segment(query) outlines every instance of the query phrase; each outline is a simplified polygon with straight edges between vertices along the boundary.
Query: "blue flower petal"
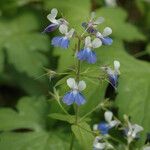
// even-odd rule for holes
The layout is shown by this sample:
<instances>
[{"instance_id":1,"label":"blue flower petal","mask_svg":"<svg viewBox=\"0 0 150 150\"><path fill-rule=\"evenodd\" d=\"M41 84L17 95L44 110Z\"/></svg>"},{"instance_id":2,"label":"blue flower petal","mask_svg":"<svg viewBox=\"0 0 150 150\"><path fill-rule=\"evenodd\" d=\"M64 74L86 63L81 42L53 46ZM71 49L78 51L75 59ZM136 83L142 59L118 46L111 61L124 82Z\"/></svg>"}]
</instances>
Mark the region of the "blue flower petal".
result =
<instances>
[{"instance_id":1,"label":"blue flower petal","mask_svg":"<svg viewBox=\"0 0 150 150\"><path fill-rule=\"evenodd\" d=\"M53 38L51 43L53 46L60 47L64 48L64 49L68 48L69 44L69 42L68 38L62 36L58 36Z\"/></svg>"},{"instance_id":2,"label":"blue flower petal","mask_svg":"<svg viewBox=\"0 0 150 150\"><path fill-rule=\"evenodd\" d=\"M80 60L86 60L87 58L87 53L88 53L86 49L82 49L84 50L80 50L77 55L77 58Z\"/></svg>"},{"instance_id":3,"label":"blue flower petal","mask_svg":"<svg viewBox=\"0 0 150 150\"><path fill-rule=\"evenodd\" d=\"M93 50L88 49L84 49L80 51L79 51L77 55L77 58L80 60L85 60L89 63L91 64L95 63L97 59L96 56L95 52L91 51Z\"/></svg>"},{"instance_id":4,"label":"blue flower petal","mask_svg":"<svg viewBox=\"0 0 150 150\"><path fill-rule=\"evenodd\" d=\"M58 24L51 24L45 28L43 32L45 33L46 32L51 32L57 29L59 26Z\"/></svg>"},{"instance_id":5,"label":"blue flower petal","mask_svg":"<svg viewBox=\"0 0 150 150\"><path fill-rule=\"evenodd\" d=\"M103 37L105 38L101 38L101 40L104 46L105 45L110 45L114 42L113 41L112 39L108 37Z\"/></svg>"},{"instance_id":6,"label":"blue flower petal","mask_svg":"<svg viewBox=\"0 0 150 150\"><path fill-rule=\"evenodd\" d=\"M53 38L51 43L52 45L57 47L61 45L61 42L63 37L59 36L57 37L55 37Z\"/></svg>"},{"instance_id":7,"label":"blue flower petal","mask_svg":"<svg viewBox=\"0 0 150 150\"><path fill-rule=\"evenodd\" d=\"M75 94L75 103L80 106L81 105L83 105L86 101L84 97L81 93L77 92L79 93Z\"/></svg>"},{"instance_id":8,"label":"blue flower petal","mask_svg":"<svg viewBox=\"0 0 150 150\"><path fill-rule=\"evenodd\" d=\"M114 88L116 88L118 83L118 75L113 74L114 75L110 74L112 75L109 75L109 80L111 84Z\"/></svg>"},{"instance_id":9,"label":"blue flower petal","mask_svg":"<svg viewBox=\"0 0 150 150\"><path fill-rule=\"evenodd\" d=\"M87 57L87 62L91 64L94 64L97 60L96 53L93 51L89 51Z\"/></svg>"},{"instance_id":10,"label":"blue flower petal","mask_svg":"<svg viewBox=\"0 0 150 150\"><path fill-rule=\"evenodd\" d=\"M100 122L102 123L98 124L98 130L100 130L100 133L103 135L108 134L108 133L111 128L108 123L104 122Z\"/></svg>"},{"instance_id":11,"label":"blue flower petal","mask_svg":"<svg viewBox=\"0 0 150 150\"><path fill-rule=\"evenodd\" d=\"M75 100L75 98L73 92L72 91L67 93L66 93L63 98L63 102L68 105L71 105Z\"/></svg>"},{"instance_id":12,"label":"blue flower petal","mask_svg":"<svg viewBox=\"0 0 150 150\"><path fill-rule=\"evenodd\" d=\"M65 49L68 48L70 42L69 41L67 38L62 38L62 39L60 47L65 48Z\"/></svg>"}]
</instances>

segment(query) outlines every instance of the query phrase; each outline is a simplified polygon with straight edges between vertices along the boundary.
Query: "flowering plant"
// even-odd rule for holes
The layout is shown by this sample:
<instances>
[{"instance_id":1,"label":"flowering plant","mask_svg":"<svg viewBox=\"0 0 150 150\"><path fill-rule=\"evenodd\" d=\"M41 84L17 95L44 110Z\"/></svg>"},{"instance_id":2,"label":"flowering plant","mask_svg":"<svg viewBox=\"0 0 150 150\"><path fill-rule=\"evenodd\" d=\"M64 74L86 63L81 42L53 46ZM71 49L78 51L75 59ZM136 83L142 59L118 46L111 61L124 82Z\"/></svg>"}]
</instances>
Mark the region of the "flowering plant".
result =
<instances>
[{"instance_id":1,"label":"flowering plant","mask_svg":"<svg viewBox=\"0 0 150 150\"><path fill-rule=\"evenodd\" d=\"M98 30L98 26L104 22L104 17L99 17L95 19L95 14L96 13L92 12L90 18L87 22L82 22L83 32L81 35L74 28L70 28L69 23L66 19L62 18L57 19L58 10L55 8L53 8L50 13L47 17L51 24L46 27L43 32L48 33L59 29L60 35L53 37L51 41L51 46L58 47L66 51L70 50L70 45L73 40L76 42L75 47L73 50L73 58L69 59L75 59L75 63L73 67L64 73L58 73L49 69L48 71L50 78L52 78L58 75L64 75L66 80L64 84L67 84L70 89L65 91L64 95L62 96L59 95L59 91L56 89L57 85L54 88L54 92L50 93L57 102L64 114L55 113L50 115L50 117L60 120L69 122L71 124L72 136L70 146L70 150L72 150L74 146L75 141L75 137L79 142L82 149L90 150L91 149L97 150L108 149L119 149L120 146L123 149L129 150L134 142L139 138L139 132L143 131L143 127L139 125L131 123L129 118L125 114L123 121L118 119L111 110L112 104L109 99L104 100L98 104L95 108L91 110L82 116L80 114L80 107L88 102L82 91L86 89L87 85L85 80L82 79L88 75L88 69L82 66L86 64L92 65L96 63L99 58L96 54L95 49L104 46L109 46L114 42L110 36L113 30L109 27L105 27L102 32ZM104 65L99 67L99 72L102 72L102 75L96 76L97 81L108 81L113 88L116 93L117 89L120 72L120 63L118 60L114 60L114 66L113 70L110 66ZM88 123L90 115L98 110L99 109L104 110L104 116L105 120L97 124L93 125L93 131L90 127ZM120 133L123 137L124 142L117 138L112 136L110 133L113 130ZM65 105L69 106L73 105L74 111L73 115L69 112ZM84 137L81 137L80 132L84 133ZM89 76L92 81L93 76ZM144 149L148 148L144 145ZM85 141L88 137L87 142Z\"/></svg>"}]
</instances>

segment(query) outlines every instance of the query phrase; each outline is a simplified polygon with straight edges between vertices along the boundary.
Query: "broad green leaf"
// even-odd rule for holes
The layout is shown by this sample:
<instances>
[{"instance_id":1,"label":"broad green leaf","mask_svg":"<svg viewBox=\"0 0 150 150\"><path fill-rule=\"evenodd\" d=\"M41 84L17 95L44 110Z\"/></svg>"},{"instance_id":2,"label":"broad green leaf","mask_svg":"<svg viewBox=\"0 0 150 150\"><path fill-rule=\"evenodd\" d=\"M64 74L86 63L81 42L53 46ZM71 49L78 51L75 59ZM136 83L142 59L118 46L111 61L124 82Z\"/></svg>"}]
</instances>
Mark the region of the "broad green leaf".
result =
<instances>
[{"instance_id":1,"label":"broad green leaf","mask_svg":"<svg viewBox=\"0 0 150 150\"><path fill-rule=\"evenodd\" d=\"M69 145L66 139L64 140L63 140L58 136L60 136L60 132L59 134L54 132L47 132L43 131L39 132L35 131L37 132L19 133L8 132L0 134L1 141L0 142L0 149L5 150L40 150L64 150L68 149Z\"/></svg>"},{"instance_id":2,"label":"broad green leaf","mask_svg":"<svg viewBox=\"0 0 150 150\"><path fill-rule=\"evenodd\" d=\"M105 29L103 28L107 26L108 26L112 28L113 32L112 36L116 37L117 39L121 39L129 41L141 40L145 40L145 36L133 25L129 23L126 21L127 17L127 13L122 9L118 7L114 8L104 8L97 10L96 14L98 15L96 16L103 16L105 19L105 23L102 24L101 30Z\"/></svg>"},{"instance_id":3,"label":"broad green leaf","mask_svg":"<svg viewBox=\"0 0 150 150\"><path fill-rule=\"evenodd\" d=\"M55 132L55 130L51 131L48 128L48 119L49 105L46 100L42 97L36 98L38 97L25 97L21 99L20 100L16 108L16 110L13 110L9 108L4 108L0 109L0 120L1 122L0 127L0 131L2 131L0 134L0 149L5 150L35 150L52 150L54 149L65 150L69 148L68 139L68 135L65 135L60 131ZM21 130L25 130L24 132Z\"/></svg>"},{"instance_id":4,"label":"broad green leaf","mask_svg":"<svg viewBox=\"0 0 150 150\"><path fill-rule=\"evenodd\" d=\"M49 115L50 118L51 116L51 118L63 121L66 121L72 124L73 123L75 122L75 116L70 115L66 115L57 113L53 113Z\"/></svg>"},{"instance_id":5,"label":"broad green leaf","mask_svg":"<svg viewBox=\"0 0 150 150\"><path fill-rule=\"evenodd\" d=\"M73 133L74 133L76 138L80 144L83 150L92 150L94 137L91 132L93 131L91 130L89 125L87 123L83 122L78 125L72 125L71 130L72 128Z\"/></svg>"},{"instance_id":6,"label":"broad green leaf","mask_svg":"<svg viewBox=\"0 0 150 150\"><path fill-rule=\"evenodd\" d=\"M46 124L46 120L48 113L48 107L49 107L46 101L43 97L35 97L31 98L27 97L25 97L21 99L16 107L17 111L12 110L14 109L6 108L1 108L0 111L0 121L1 119L0 130L3 131L8 131L20 128L30 128L38 131L39 130L44 130L41 128L44 128Z\"/></svg>"},{"instance_id":7,"label":"broad green leaf","mask_svg":"<svg viewBox=\"0 0 150 150\"><path fill-rule=\"evenodd\" d=\"M41 2L41 0L1 0L0 3L0 11L1 9L3 13L12 14L9 12L13 12L11 13L15 12L16 9L23 6L28 4L29 3L37 2ZM9 6L8 4L9 2Z\"/></svg>"},{"instance_id":8,"label":"broad green leaf","mask_svg":"<svg viewBox=\"0 0 150 150\"><path fill-rule=\"evenodd\" d=\"M38 19L34 13L30 12L27 13L23 12L25 13L21 13L15 17L7 19L1 17L0 20L0 37L1 35L0 44L0 51L1 51L5 50L7 55L7 60L9 64L13 65L16 69L17 70L22 73L25 73L31 77L36 77L42 74L43 72L43 66L47 64L47 59L45 55L40 52L46 52L48 49L48 41L47 37L42 35L41 33L37 33L36 30L38 30L40 25L39 24ZM31 22L33 23L31 25L30 21ZM4 57L4 54L3 56L0 57Z\"/></svg>"}]
</instances>

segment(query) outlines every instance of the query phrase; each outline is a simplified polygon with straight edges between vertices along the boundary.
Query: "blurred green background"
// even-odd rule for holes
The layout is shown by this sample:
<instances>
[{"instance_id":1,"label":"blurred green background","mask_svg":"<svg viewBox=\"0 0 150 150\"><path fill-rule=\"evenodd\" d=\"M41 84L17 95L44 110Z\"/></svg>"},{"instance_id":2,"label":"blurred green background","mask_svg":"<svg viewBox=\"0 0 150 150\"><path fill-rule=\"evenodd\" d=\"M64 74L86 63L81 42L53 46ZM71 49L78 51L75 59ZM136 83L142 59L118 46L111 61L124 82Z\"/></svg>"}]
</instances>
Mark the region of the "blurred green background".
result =
<instances>
[{"instance_id":1,"label":"blurred green background","mask_svg":"<svg viewBox=\"0 0 150 150\"><path fill-rule=\"evenodd\" d=\"M103 16L106 22L100 26L100 31L106 26L112 27L113 32L112 37L114 41L112 46L103 46L97 50L98 60L96 66L107 64L111 65L114 59L121 61L121 76L119 80L118 92L116 96L110 87L106 82L99 86L90 83L85 94L88 100L86 104L81 110L81 114L87 112L99 103L99 101L109 97L114 102L117 109L117 114L121 119L123 114L131 116L133 122L136 122L144 127L144 132L142 136L142 143L144 143L146 133L150 131L150 116L149 112L150 108L150 28L150 1L146 0L117 0L116 6L108 6L105 1L101 0L14 0L0 0L0 108L0 150L58 150L66 150L69 144L70 132L68 124L48 118L47 115L52 112L59 112L60 110L53 101L49 93L58 79L58 77L50 82L48 77L42 75L46 73L44 68L48 68L60 72L64 71L73 64L73 60L69 58L73 55L69 50L65 51L52 47L50 43L51 38L59 33L55 32L48 34L43 34L42 31L49 23L46 17L52 8L57 8L69 22L71 27L75 28L79 32L83 30L81 24L88 19L91 11L96 11L97 16ZM102 116L99 110L92 117L91 125L98 122ZM76 149L81 149L77 147Z\"/></svg>"}]
</instances>

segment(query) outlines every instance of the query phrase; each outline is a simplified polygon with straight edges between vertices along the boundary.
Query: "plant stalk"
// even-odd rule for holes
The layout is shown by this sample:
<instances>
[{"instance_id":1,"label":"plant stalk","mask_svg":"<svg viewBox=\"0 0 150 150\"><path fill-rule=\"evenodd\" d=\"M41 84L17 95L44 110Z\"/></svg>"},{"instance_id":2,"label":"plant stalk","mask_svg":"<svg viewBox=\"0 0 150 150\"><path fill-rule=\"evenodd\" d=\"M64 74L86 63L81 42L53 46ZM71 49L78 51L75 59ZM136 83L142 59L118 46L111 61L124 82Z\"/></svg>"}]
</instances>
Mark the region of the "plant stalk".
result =
<instances>
[{"instance_id":1,"label":"plant stalk","mask_svg":"<svg viewBox=\"0 0 150 150\"><path fill-rule=\"evenodd\" d=\"M76 73L76 82L78 83L80 79L80 60L77 60ZM79 109L78 105L75 105L75 113L76 119L75 120L75 124L78 124L78 117ZM70 150L74 149L73 148L74 140L75 137L73 133L72 136L72 137L70 145ZM81 40L82 39L78 38L78 43L77 48L79 49L77 49L79 52L80 48Z\"/></svg>"}]
</instances>

